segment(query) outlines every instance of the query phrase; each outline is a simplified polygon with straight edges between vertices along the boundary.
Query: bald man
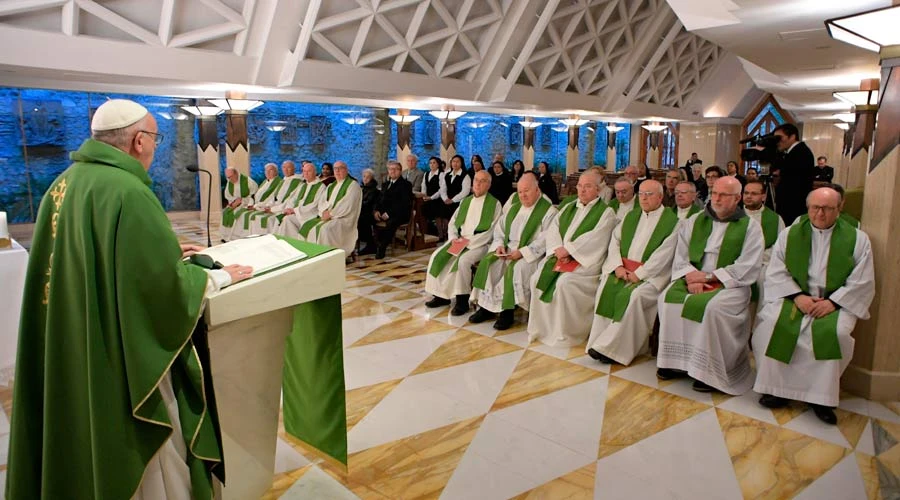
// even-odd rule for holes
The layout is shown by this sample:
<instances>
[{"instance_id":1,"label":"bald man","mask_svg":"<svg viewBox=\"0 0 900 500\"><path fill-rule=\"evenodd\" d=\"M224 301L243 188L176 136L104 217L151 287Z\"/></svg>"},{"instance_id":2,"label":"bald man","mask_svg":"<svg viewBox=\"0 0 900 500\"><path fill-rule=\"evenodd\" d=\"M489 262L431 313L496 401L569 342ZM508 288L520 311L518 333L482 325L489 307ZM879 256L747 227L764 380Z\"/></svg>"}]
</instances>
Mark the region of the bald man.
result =
<instances>
[{"instance_id":1,"label":"bald man","mask_svg":"<svg viewBox=\"0 0 900 500\"><path fill-rule=\"evenodd\" d=\"M818 418L829 424L836 424L837 419L832 409L839 404L840 378L853 356L854 339L850 336L858 319L869 319L869 308L874 296L874 274L870 241L867 235L839 217L842 200L838 192L829 188L820 188L807 195L808 213L779 235L773 249L765 280L765 303L759 313L752 341L757 371L754 391L763 394L759 404L771 408L785 407L790 399L809 403Z\"/></svg>"},{"instance_id":2,"label":"bald man","mask_svg":"<svg viewBox=\"0 0 900 500\"><path fill-rule=\"evenodd\" d=\"M620 178L615 182L614 189L615 199L612 200L609 205L614 211L618 222L624 219L625 215L634 210L639 210L640 206L635 199L635 190L631 181L626 178Z\"/></svg>"},{"instance_id":3,"label":"bald man","mask_svg":"<svg viewBox=\"0 0 900 500\"><path fill-rule=\"evenodd\" d=\"M504 216L495 227L487 256L481 261L476 272L471 299L479 308L468 320L473 323L478 323L491 319L499 312L499 317L493 326L498 330L505 330L512 326L516 306L528 311L531 295L530 278L536 271L540 260L545 254L545 233L557 212L548 199L542 196L535 173L527 170L517 184L518 203L512 204L504 212Z\"/></svg>"},{"instance_id":4,"label":"bald man","mask_svg":"<svg viewBox=\"0 0 900 500\"><path fill-rule=\"evenodd\" d=\"M227 204L222 213L222 220L220 228L220 237L223 242L229 241L235 237L233 233L236 226L241 226L235 223L246 212L253 201L252 196L258 191L258 184L248 176L240 173L234 167L226 167L225 174L227 182L224 190L224 194Z\"/></svg>"},{"instance_id":5,"label":"bald man","mask_svg":"<svg viewBox=\"0 0 900 500\"><path fill-rule=\"evenodd\" d=\"M606 257L610 238L616 224L615 214L599 197L602 178L594 172L585 171L579 178L577 186L578 199L562 208L546 232L546 243L547 255L539 265L539 272L532 277L532 292L528 329L530 341L539 340L546 345L575 346L586 341L590 330L597 286L602 265Z\"/></svg>"},{"instance_id":6,"label":"bald man","mask_svg":"<svg viewBox=\"0 0 900 500\"><path fill-rule=\"evenodd\" d=\"M602 272L603 276L596 294L594 316L586 352L594 359L606 363L630 364L636 356L647 350L649 337L656 317L658 296L670 281L679 220L676 214L662 205L664 196L663 187L657 180L646 180L641 185L638 195L641 210L629 212L613 233Z\"/></svg>"},{"instance_id":7,"label":"bald man","mask_svg":"<svg viewBox=\"0 0 900 500\"><path fill-rule=\"evenodd\" d=\"M325 194L320 200L318 208L318 216L309 220L300 227L299 236L304 240L343 249L348 258L352 253L356 244L357 234L357 223L361 208L362 193L359 184L350 177L347 164L342 161L336 161L333 166L335 181L327 186Z\"/></svg>"},{"instance_id":8,"label":"bald man","mask_svg":"<svg viewBox=\"0 0 900 500\"><path fill-rule=\"evenodd\" d=\"M463 198L451 217L448 226L448 235L449 241L435 251L430 258L427 268L425 287L426 292L434 297L425 304L428 309L450 305L452 297L456 299L451 314L457 317L469 312L469 302L472 283L472 266L477 265L488 252L488 245L492 239L494 226L500 218L502 207L498 200L488 193L491 182L491 175L484 170L474 173L472 185L472 194Z\"/></svg>"},{"instance_id":9,"label":"bald man","mask_svg":"<svg viewBox=\"0 0 900 500\"><path fill-rule=\"evenodd\" d=\"M738 204L741 199L741 183L733 177L723 177L714 184L711 191L711 202L703 212L683 222L679 231L672 271L673 283L658 297L660 326L657 376L663 381L688 375L694 379L693 388L699 392L719 391L733 395L743 394L752 387L753 379L748 350L750 289L761 271L764 242L760 225L747 216Z\"/></svg>"}]
</instances>

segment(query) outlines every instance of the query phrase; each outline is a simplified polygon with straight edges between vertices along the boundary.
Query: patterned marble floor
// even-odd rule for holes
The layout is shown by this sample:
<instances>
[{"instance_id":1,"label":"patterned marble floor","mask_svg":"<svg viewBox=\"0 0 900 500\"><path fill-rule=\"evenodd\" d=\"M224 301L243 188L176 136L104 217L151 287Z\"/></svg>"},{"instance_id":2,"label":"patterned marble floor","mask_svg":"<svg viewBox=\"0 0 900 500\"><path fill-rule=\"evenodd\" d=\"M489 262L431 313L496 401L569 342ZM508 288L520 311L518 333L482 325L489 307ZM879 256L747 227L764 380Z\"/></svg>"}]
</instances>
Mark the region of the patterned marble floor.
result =
<instances>
[{"instance_id":1,"label":"patterned marble floor","mask_svg":"<svg viewBox=\"0 0 900 500\"><path fill-rule=\"evenodd\" d=\"M877 403L847 395L842 398L837 427L823 425L803 405L775 411L759 407L755 393L739 397L695 393L686 381L658 382L653 359L645 356L629 367L601 365L583 355L583 347L558 349L528 343L522 322L502 333L449 315L449 308L426 310L422 287L428 252L399 254L380 261L368 258L347 267L347 290L342 295L350 454L348 474L318 459L282 431L279 435L274 482L265 499L401 499L424 498L469 499L579 499L583 498L682 499L796 498L801 499L900 499L900 403ZM0 464L5 464L11 389L0 387ZM203 229L195 224L175 224L183 240L204 241ZM6 465L0 465L0 489L5 478Z\"/></svg>"}]
</instances>

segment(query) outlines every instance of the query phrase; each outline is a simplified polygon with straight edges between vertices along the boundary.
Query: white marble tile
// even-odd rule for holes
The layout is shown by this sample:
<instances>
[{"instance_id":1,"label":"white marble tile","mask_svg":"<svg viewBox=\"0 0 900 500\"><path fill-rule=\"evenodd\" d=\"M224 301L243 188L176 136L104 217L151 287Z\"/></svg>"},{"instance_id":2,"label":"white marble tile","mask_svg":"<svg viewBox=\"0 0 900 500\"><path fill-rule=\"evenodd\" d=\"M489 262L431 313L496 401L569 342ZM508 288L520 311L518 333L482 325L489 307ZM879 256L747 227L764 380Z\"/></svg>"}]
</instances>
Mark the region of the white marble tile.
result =
<instances>
[{"instance_id":1,"label":"white marble tile","mask_svg":"<svg viewBox=\"0 0 900 500\"><path fill-rule=\"evenodd\" d=\"M497 318L495 318L476 324L469 324L465 326L466 330L472 331L472 332L489 337L494 337L498 334L504 333L495 329L494 329L493 325Z\"/></svg>"},{"instance_id":2,"label":"white marble tile","mask_svg":"<svg viewBox=\"0 0 900 500\"><path fill-rule=\"evenodd\" d=\"M359 297L352 294L345 293L341 293L341 305L343 305L354 300Z\"/></svg>"},{"instance_id":3,"label":"white marble tile","mask_svg":"<svg viewBox=\"0 0 900 500\"><path fill-rule=\"evenodd\" d=\"M900 415L899 415L883 405L877 402L869 401L869 416L878 419L894 423L900 423Z\"/></svg>"},{"instance_id":4,"label":"white marble tile","mask_svg":"<svg viewBox=\"0 0 900 500\"><path fill-rule=\"evenodd\" d=\"M736 413L777 426L778 424L771 410L759 404L760 394L750 391L740 396L733 397L718 405L718 408Z\"/></svg>"},{"instance_id":5,"label":"white marble tile","mask_svg":"<svg viewBox=\"0 0 900 500\"><path fill-rule=\"evenodd\" d=\"M596 461L596 447L591 455L581 454L501 418L495 413L491 413L485 418L475 438L469 446L457 470L448 484L449 489L451 483L473 484L477 485L491 481L491 476L508 474L513 472L523 477L518 483L508 485L502 496L498 495L484 498L505 498L526 491ZM466 463L475 460L480 466L475 468Z\"/></svg>"},{"instance_id":6,"label":"white marble tile","mask_svg":"<svg viewBox=\"0 0 900 500\"><path fill-rule=\"evenodd\" d=\"M639 364L630 366L611 374L618 377L637 383L654 388L659 388L659 382L656 376L657 367L654 358L643 362Z\"/></svg>"},{"instance_id":7,"label":"white marble tile","mask_svg":"<svg viewBox=\"0 0 900 500\"><path fill-rule=\"evenodd\" d=\"M610 373L610 365L593 359L589 355L585 355L580 357L567 360L570 362L593 370L605 373Z\"/></svg>"},{"instance_id":8,"label":"white marble tile","mask_svg":"<svg viewBox=\"0 0 900 500\"><path fill-rule=\"evenodd\" d=\"M844 499L863 499L867 498L865 486L857 461L855 454L849 453L844 459L794 497L797 500Z\"/></svg>"},{"instance_id":9,"label":"white marble tile","mask_svg":"<svg viewBox=\"0 0 900 500\"><path fill-rule=\"evenodd\" d=\"M467 452L455 470L453 475L443 490L440 497L441 500L471 500L506 499L526 491L522 489L520 485L529 483L529 479L505 467L500 466L476 454Z\"/></svg>"},{"instance_id":10,"label":"white marble tile","mask_svg":"<svg viewBox=\"0 0 900 500\"><path fill-rule=\"evenodd\" d=\"M677 379L674 383L671 383L659 388L668 393L680 396L695 401L712 406L713 402L711 393L705 393L696 391L692 389L693 380L689 378ZM654 378L655 376L655 369L654 371Z\"/></svg>"},{"instance_id":11,"label":"white marble tile","mask_svg":"<svg viewBox=\"0 0 900 500\"><path fill-rule=\"evenodd\" d=\"M446 309L444 313L438 316L434 317L435 320L443 322L451 325L456 327L460 327L467 324L469 316L475 312L470 309L466 314L459 316L454 316L450 313L450 309ZM452 309L452 303L451 306Z\"/></svg>"},{"instance_id":12,"label":"white marble tile","mask_svg":"<svg viewBox=\"0 0 900 500\"><path fill-rule=\"evenodd\" d=\"M512 334L494 336L495 339L515 345L524 348L526 348L529 344L527 331L523 331Z\"/></svg>"},{"instance_id":13,"label":"white marble tile","mask_svg":"<svg viewBox=\"0 0 900 500\"><path fill-rule=\"evenodd\" d=\"M8 434L10 431L10 422L3 408L0 408L0 435Z\"/></svg>"},{"instance_id":14,"label":"white marble tile","mask_svg":"<svg viewBox=\"0 0 900 500\"><path fill-rule=\"evenodd\" d=\"M11 434L6 434L4 435L0 435L0 465L7 464L8 460L9 440Z\"/></svg>"},{"instance_id":15,"label":"white marble tile","mask_svg":"<svg viewBox=\"0 0 900 500\"><path fill-rule=\"evenodd\" d=\"M280 498L286 500L326 499L330 500L358 500L359 498L344 486L317 467L313 467L297 480Z\"/></svg>"},{"instance_id":16,"label":"white marble tile","mask_svg":"<svg viewBox=\"0 0 900 500\"><path fill-rule=\"evenodd\" d=\"M424 300L419 304L407 309L408 312L429 319L434 319L436 320L440 317L448 314L448 310L446 307L432 308L425 307L424 303L430 300L430 296L426 296Z\"/></svg>"},{"instance_id":17,"label":"white marble tile","mask_svg":"<svg viewBox=\"0 0 900 500\"><path fill-rule=\"evenodd\" d=\"M521 357L523 350L421 374L407 377L358 423L348 434L349 446L351 453L396 440L487 413L491 406Z\"/></svg>"},{"instance_id":18,"label":"white marble tile","mask_svg":"<svg viewBox=\"0 0 900 500\"><path fill-rule=\"evenodd\" d=\"M398 312L389 312L371 316L367 316L347 319L342 320L343 344L344 348L348 347L363 337L367 335L376 329L393 321L400 313Z\"/></svg>"},{"instance_id":19,"label":"white marble tile","mask_svg":"<svg viewBox=\"0 0 900 500\"><path fill-rule=\"evenodd\" d=\"M346 291L363 297L367 297L371 292L379 288L384 285L368 285L370 286L354 287L347 287Z\"/></svg>"},{"instance_id":20,"label":"white marble tile","mask_svg":"<svg viewBox=\"0 0 900 500\"><path fill-rule=\"evenodd\" d=\"M510 407L493 412L490 416L500 418L590 458L596 457L599 444L605 406L608 377L604 377L563 389Z\"/></svg>"},{"instance_id":21,"label":"white marble tile","mask_svg":"<svg viewBox=\"0 0 900 500\"><path fill-rule=\"evenodd\" d=\"M289 444L279 437L276 442L275 465L274 474L279 474L285 472L292 471L308 465L311 462L307 459Z\"/></svg>"},{"instance_id":22,"label":"white marble tile","mask_svg":"<svg viewBox=\"0 0 900 500\"><path fill-rule=\"evenodd\" d=\"M400 378L407 376L453 334L453 330L448 330L429 334L345 349L344 356L346 389L349 390Z\"/></svg>"},{"instance_id":23,"label":"white marble tile","mask_svg":"<svg viewBox=\"0 0 900 500\"><path fill-rule=\"evenodd\" d=\"M368 294L364 296L365 298L379 302L384 303L389 301L395 296L403 290L399 290L391 292L386 293L372 294Z\"/></svg>"},{"instance_id":24,"label":"white marble tile","mask_svg":"<svg viewBox=\"0 0 900 500\"><path fill-rule=\"evenodd\" d=\"M403 310L408 310L420 306L424 307L424 303L428 300L424 297L419 298L394 301L389 301L385 304Z\"/></svg>"},{"instance_id":25,"label":"white marble tile","mask_svg":"<svg viewBox=\"0 0 900 500\"><path fill-rule=\"evenodd\" d=\"M853 397L855 398L840 399L839 404L839 408L862 415L869 416L869 402L862 398Z\"/></svg>"},{"instance_id":26,"label":"white marble tile","mask_svg":"<svg viewBox=\"0 0 900 500\"><path fill-rule=\"evenodd\" d=\"M837 426L827 424L818 419L812 410L807 410L783 426L785 428L848 448L852 447Z\"/></svg>"},{"instance_id":27,"label":"white marble tile","mask_svg":"<svg viewBox=\"0 0 900 500\"><path fill-rule=\"evenodd\" d=\"M0 491L4 491L5 492L7 472L6 470L2 470L4 471L0 471Z\"/></svg>"},{"instance_id":28,"label":"white marble tile","mask_svg":"<svg viewBox=\"0 0 900 500\"><path fill-rule=\"evenodd\" d=\"M711 408L691 418L599 460L595 477L595 498L627 498L730 499L742 497L715 411Z\"/></svg>"},{"instance_id":29,"label":"white marble tile","mask_svg":"<svg viewBox=\"0 0 900 500\"><path fill-rule=\"evenodd\" d=\"M874 438L871 418L867 423L865 428L857 444L856 451L862 452L871 456L875 456L876 452L874 444Z\"/></svg>"},{"instance_id":30,"label":"white marble tile","mask_svg":"<svg viewBox=\"0 0 900 500\"><path fill-rule=\"evenodd\" d=\"M531 350L557 358L557 359L566 360L567 357L571 348L572 347L560 346L550 346L543 344L539 344L535 346L528 349Z\"/></svg>"}]
</instances>

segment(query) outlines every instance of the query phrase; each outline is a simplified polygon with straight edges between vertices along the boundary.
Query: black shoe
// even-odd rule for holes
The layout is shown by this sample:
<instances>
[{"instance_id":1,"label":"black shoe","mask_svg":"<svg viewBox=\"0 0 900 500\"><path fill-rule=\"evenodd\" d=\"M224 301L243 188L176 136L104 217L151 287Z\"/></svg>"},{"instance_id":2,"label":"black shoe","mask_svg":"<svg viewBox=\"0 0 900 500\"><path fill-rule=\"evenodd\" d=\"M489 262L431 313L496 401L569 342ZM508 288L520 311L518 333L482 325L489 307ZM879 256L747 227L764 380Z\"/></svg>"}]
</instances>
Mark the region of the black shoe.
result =
<instances>
[{"instance_id":1,"label":"black shoe","mask_svg":"<svg viewBox=\"0 0 900 500\"><path fill-rule=\"evenodd\" d=\"M375 258L380 260L385 258L386 250L387 249L383 246L379 246L376 251L375 254Z\"/></svg>"},{"instance_id":2,"label":"black shoe","mask_svg":"<svg viewBox=\"0 0 900 500\"><path fill-rule=\"evenodd\" d=\"M686 377L686 373L682 371L673 369L663 368L658 368L657 373L657 378L661 380L669 380Z\"/></svg>"},{"instance_id":3,"label":"black shoe","mask_svg":"<svg viewBox=\"0 0 900 500\"><path fill-rule=\"evenodd\" d=\"M479 307L477 311L468 318L468 321L475 324L484 322L495 317L495 313L489 311L481 307Z\"/></svg>"},{"instance_id":4,"label":"black shoe","mask_svg":"<svg viewBox=\"0 0 900 500\"><path fill-rule=\"evenodd\" d=\"M588 355L593 359L605 364L619 364L615 360L591 348L588 351Z\"/></svg>"},{"instance_id":5,"label":"black shoe","mask_svg":"<svg viewBox=\"0 0 900 500\"><path fill-rule=\"evenodd\" d=\"M451 304L451 300L443 298L435 296L424 304L428 308L435 308L445 306Z\"/></svg>"},{"instance_id":6,"label":"black shoe","mask_svg":"<svg viewBox=\"0 0 900 500\"><path fill-rule=\"evenodd\" d=\"M808 404L813 410L816 416L823 422L830 425L837 425L837 418L834 412L833 408L828 407L814 404Z\"/></svg>"},{"instance_id":7,"label":"black shoe","mask_svg":"<svg viewBox=\"0 0 900 500\"><path fill-rule=\"evenodd\" d=\"M375 245L369 244L367 244L363 249L359 251L358 255L362 256L363 255L375 254L376 252Z\"/></svg>"},{"instance_id":8,"label":"black shoe","mask_svg":"<svg viewBox=\"0 0 900 500\"><path fill-rule=\"evenodd\" d=\"M602 361L603 355L597 351L592 348L589 348L587 352L588 355L593 359L598 361Z\"/></svg>"},{"instance_id":9,"label":"black shoe","mask_svg":"<svg viewBox=\"0 0 900 500\"><path fill-rule=\"evenodd\" d=\"M507 330L513 325L514 321L514 309L509 309L501 311L497 320L493 325L494 330Z\"/></svg>"},{"instance_id":10,"label":"black shoe","mask_svg":"<svg viewBox=\"0 0 900 500\"><path fill-rule=\"evenodd\" d=\"M759 400L759 404L765 407L772 409L784 408L789 404L789 400L784 398L767 394L763 394Z\"/></svg>"},{"instance_id":11,"label":"black shoe","mask_svg":"<svg viewBox=\"0 0 900 500\"><path fill-rule=\"evenodd\" d=\"M451 315L456 316L460 316L466 314L469 310L469 294L461 294L456 296L456 303L451 311Z\"/></svg>"},{"instance_id":12,"label":"black shoe","mask_svg":"<svg viewBox=\"0 0 900 500\"><path fill-rule=\"evenodd\" d=\"M699 380L694 380L692 387L693 391L704 393L710 393L716 390L711 386Z\"/></svg>"}]
</instances>

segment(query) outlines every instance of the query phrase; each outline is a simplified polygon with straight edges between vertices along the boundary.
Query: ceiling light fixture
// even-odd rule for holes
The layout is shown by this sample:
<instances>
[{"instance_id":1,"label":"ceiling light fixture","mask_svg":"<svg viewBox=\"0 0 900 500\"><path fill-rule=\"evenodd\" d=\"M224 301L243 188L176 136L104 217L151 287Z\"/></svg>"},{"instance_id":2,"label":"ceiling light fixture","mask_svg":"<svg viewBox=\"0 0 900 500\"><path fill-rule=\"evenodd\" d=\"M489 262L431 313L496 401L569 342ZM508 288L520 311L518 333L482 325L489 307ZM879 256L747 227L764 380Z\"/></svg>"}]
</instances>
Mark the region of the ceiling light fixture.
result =
<instances>
[{"instance_id":1,"label":"ceiling light fixture","mask_svg":"<svg viewBox=\"0 0 900 500\"><path fill-rule=\"evenodd\" d=\"M521 121L519 121L519 125L520 125L524 128L529 129L533 129L538 127L542 124L540 122L536 122L532 117L527 116Z\"/></svg>"},{"instance_id":2,"label":"ceiling light fixture","mask_svg":"<svg viewBox=\"0 0 900 500\"><path fill-rule=\"evenodd\" d=\"M286 129L288 123L284 121L269 121L266 125L266 129L273 132L280 132Z\"/></svg>"},{"instance_id":3,"label":"ceiling light fixture","mask_svg":"<svg viewBox=\"0 0 900 500\"><path fill-rule=\"evenodd\" d=\"M839 120L846 123L851 123L855 122L856 118L855 113L840 113L832 115L832 118Z\"/></svg>"},{"instance_id":4,"label":"ceiling light fixture","mask_svg":"<svg viewBox=\"0 0 900 500\"><path fill-rule=\"evenodd\" d=\"M668 125L657 123L659 122L654 122L654 123L642 125L642 127L652 133L657 133L668 129Z\"/></svg>"},{"instance_id":5,"label":"ceiling light fixture","mask_svg":"<svg viewBox=\"0 0 900 500\"><path fill-rule=\"evenodd\" d=\"M409 124L420 118L420 116L416 115L410 115L410 109L398 109L397 114L389 115L389 118L400 125Z\"/></svg>"},{"instance_id":6,"label":"ceiling light fixture","mask_svg":"<svg viewBox=\"0 0 900 500\"><path fill-rule=\"evenodd\" d=\"M860 47L873 52L881 52L885 47L900 45L900 32L897 28L900 23L900 4L895 6L882 8L844 17L826 20L825 25L831 38Z\"/></svg>"},{"instance_id":7,"label":"ceiling light fixture","mask_svg":"<svg viewBox=\"0 0 900 500\"><path fill-rule=\"evenodd\" d=\"M181 106L181 109L197 117L213 117L219 115L225 111L215 106L199 106L195 105L193 106Z\"/></svg>"},{"instance_id":8,"label":"ceiling light fixture","mask_svg":"<svg viewBox=\"0 0 900 500\"><path fill-rule=\"evenodd\" d=\"M606 130L609 132L615 133L624 129L624 127L613 123L611 123L606 126Z\"/></svg>"},{"instance_id":9,"label":"ceiling light fixture","mask_svg":"<svg viewBox=\"0 0 900 500\"><path fill-rule=\"evenodd\" d=\"M568 127L577 127L586 124L589 120L582 119L577 115L573 115L568 118L559 120L560 122Z\"/></svg>"},{"instance_id":10,"label":"ceiling light fixture","mask_svg":"<svg viewBox=\"0 0 900 500\"><path fill-rule=\"evenodd\" d=\"M452 105L445 105L447 106L442 106L441 110L437 110L429 111L429 114L438 119L442 121L454 121L459 118L465 115L467 112L460 111L456 111Z\"/></svg>"},{"instance_id":11,"label":"ceiling light fixture","mask_svg":"<svg viewBox=\"0 0 900 500\"><path fill-rule=\"evenodd\" d=\"M834 126L840 129L845 131L849 130L850 127L849 123L839 122L841 123L835 123Z\"/></svg>"}]
</instances>

